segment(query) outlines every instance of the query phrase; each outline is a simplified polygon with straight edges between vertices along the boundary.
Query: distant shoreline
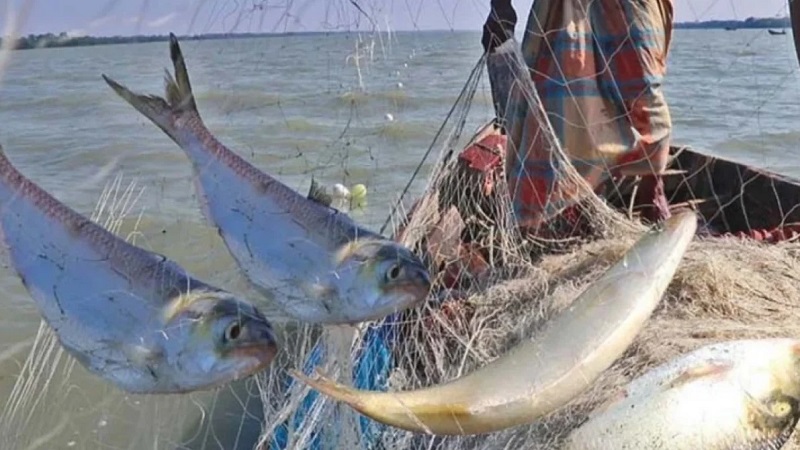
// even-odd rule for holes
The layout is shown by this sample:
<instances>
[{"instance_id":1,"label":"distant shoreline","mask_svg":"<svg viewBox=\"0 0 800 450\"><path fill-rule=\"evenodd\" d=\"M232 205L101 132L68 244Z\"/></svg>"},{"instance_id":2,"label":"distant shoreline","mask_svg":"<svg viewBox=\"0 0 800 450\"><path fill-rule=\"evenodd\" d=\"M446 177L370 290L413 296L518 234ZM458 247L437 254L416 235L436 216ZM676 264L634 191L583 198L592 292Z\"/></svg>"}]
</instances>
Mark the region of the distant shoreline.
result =
<instances>
[{"instance_id":1,"label":"distant shoreline","mask_svg":"<svg viewBox=\"0 0 800 450\"><path fill-rule=\"evenodd\" d=\"M169 40L169 35L110 36L106 37L96 36L84 36L68 37L65 32L57 35L49 33L48 34L30 35L17 39L14 50L25 50L43 48L58 48L142 43L159 42L165 42ZM227 39L239 39L304 35L333 34L329 32L319 31L321 32L258 33L218 33L178 36L181 41L220 40ZM0 43L4 40L0 39Z\"/></svg>"},{"instance_id":2,"label":"distant shoreline","mask_svg":"<svg viewBox=\"0 0 800 450\"><path fill-rule=\"evenodd\" d=\"M86 46L160 42L168 41L168 35L109 36L83 36L71 37L63 32L59 34L48 33L44 34L30 35L18 38L14 49L21 50L44 48L81 47ZM747 29L791 29L791 23L789 18L751 18L744 20L719 20L688 22L678 22L674 24L674 29L726 29L730 30ZM312 31L308 32L262 33L219 33L195 35L189 35L178 37L183 41L238 39L290 36L323 35L348 33L348 31ZM411 31L403 30L395 33L433 32L452 31L458 32L471 31L479 33L479 30L435 30Z\"/></svg>"},{"instance_id":3,"label":"distant shoreline","mask_svg":"<svg viewBox=\"0 0 800 450\"><path fill-rule=\"evenodd\" d=\"M718 20L687 22L680 22L675 24L674 29L727 29L731 30L742 29L780 29L787 28L791 29L791 21L789 17L779 18L755 18L751 17L744 20Z\"/></svg>"}]
</instances>

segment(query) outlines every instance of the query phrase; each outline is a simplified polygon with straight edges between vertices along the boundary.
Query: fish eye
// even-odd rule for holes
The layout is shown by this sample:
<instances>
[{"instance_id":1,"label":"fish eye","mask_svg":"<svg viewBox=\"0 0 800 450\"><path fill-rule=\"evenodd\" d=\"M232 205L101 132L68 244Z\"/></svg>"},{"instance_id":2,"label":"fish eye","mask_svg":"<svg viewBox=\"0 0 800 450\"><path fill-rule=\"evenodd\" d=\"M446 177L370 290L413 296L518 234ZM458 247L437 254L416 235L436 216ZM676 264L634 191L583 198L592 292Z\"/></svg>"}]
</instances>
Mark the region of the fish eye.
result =
<instances>
[{"instance_id":1,"label":"fish eye","mask_svg":"<svg viewBox=\"0 0 800 450\"><path fill-rule=\"evenodd\" d=\"M397 280L401 275L402 273L402 269L400 265L398 264L394 264L387 270L386 274L386 278L389 282Z\"/></svg>"},{"instance_id":2,"label":"fish eye","mask_svg":"<svg viewBox=\"0 0 800 450\"><path fill-rule=\"evenodd\" d=\"M242 327L239 321L232 322L226 329L224 336L226 342L231 342L237 340L241 335L241 331Z\"/></svg>"},{"instance_id":3,"label":"fish eye","mask_svg":"<svg viewBox=\"0 0 800 450\"><path fill-rule=\"evenodd\" d=\"M774 415L778 417L783 417L791 413L791 405L784 401L777 401L772 404L770 408L770 412Z\"/></svg>"}]
</instances>

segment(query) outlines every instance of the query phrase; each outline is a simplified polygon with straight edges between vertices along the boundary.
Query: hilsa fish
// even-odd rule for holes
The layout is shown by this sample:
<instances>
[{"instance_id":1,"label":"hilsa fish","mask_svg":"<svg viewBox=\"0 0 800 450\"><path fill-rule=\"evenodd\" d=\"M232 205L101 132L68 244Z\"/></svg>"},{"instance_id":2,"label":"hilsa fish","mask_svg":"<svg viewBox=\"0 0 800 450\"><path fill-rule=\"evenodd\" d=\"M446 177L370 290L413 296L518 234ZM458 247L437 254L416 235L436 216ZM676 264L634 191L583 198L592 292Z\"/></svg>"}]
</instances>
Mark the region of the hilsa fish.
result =
<instances>
[{"instance_id":1,"label":"hilsa fish","mask_svg":"<svg viewBox=\"0 0 800 450\"><path fill-rule=\"evenodd\" d=\"M321 376L313 379L297 371L292 371L293 375L321 393L347 404L365 416L382 423L406 430L437 435L468 435L492 432L518 425L530 423L562 407L584 391L624 353L644 326L669 285L696 231L698 215L688 210L675 215L666 221L662 229L648 232L614 265L589 287L565 310L548 322L542 330L487 365L469 374L438 386L403 392L375 392L353 389Z\"/></svg>"},{"instance_id":2,"label":"hilsa fish","mask_svg":"<svg viewBox=\"0 0 800 450\"><path fill-rule=\"evenodd\" d=\"M703 347L656 368L630 383L615 400L595 411L588 421L571 433L564 446L563 450L625 449L654 450L667 448L677 450L771 450L781 448L789 438L800 416L800 341L793 339L735 340Z\"/></svg>"},{"instance_id":3,"label":"hilsa fish","mask_svg":"<svg viewBox=\"0 0 800 450\"><path fill-rule=\"evenodd\" d=\"M184 59L177 38L170 34L170 53L176 75L166 75L166 98L136 94L105 75L104 79L114 91L166 133L185 153L193 165L196 184L205 217L219 232L227 247L248 280L267 297L271 297L293 318L304 322L349 325L382 318L392 313L417 305L425 299L430 289L430 277L427 269L418 257L402 245L357 225L351 218L321 201L303 196L271 176L261 171L225 146L208 130L200 117L192 91Z\"/></svg>"},{"instance_id":4,"label":"hilsa fish","mask_svg":"<svg viewBox=\"0 0 800 450\"><path fill-rule=\"evenodd\" d=\"M91 373L130 393L149 394L181 393L216 387L261 371L274 359L277 347L270 323L252 304L230 293L194 278L176 263L163 256L132 245L63 204L19 172L0 148L0 230L13 267L63 348Z\"/></svg>"}]
</instances>

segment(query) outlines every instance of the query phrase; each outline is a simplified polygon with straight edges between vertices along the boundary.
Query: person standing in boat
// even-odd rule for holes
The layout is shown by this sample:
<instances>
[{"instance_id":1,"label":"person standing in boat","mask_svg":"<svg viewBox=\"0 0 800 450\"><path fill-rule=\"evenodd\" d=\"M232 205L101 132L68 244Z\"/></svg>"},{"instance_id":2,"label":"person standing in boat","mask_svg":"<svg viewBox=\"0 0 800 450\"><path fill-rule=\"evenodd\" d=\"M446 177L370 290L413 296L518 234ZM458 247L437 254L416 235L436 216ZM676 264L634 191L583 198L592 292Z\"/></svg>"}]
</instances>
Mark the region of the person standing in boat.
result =
<instances>
[{"instance_id":1,"label":"person standing in boat","mask_svg":"<svg viewBox=\"0 0 800 450\"><path fill-rule=\"evenodd\" d=\"M553 130L570 162L591 187L596 188L610 176L642 176L637 203L644 206L641 217L651 221L665 220L670 215L660 174L666 168L672 127L669 109L662 88L673 25L672 0L535 0L531 8L520 51ZM490 77L499 123L508 136L505 170L516 216L522 227L535 229L579 201L577 190L560 181L547 136L516 84L506 82L507 92L502 91L489 63ZM510 45L517 45L513 39L517 17L510 0L491 0L491 11L483 29L482 45L489 56L507 52Z\"/></svg>"}]
</instances>

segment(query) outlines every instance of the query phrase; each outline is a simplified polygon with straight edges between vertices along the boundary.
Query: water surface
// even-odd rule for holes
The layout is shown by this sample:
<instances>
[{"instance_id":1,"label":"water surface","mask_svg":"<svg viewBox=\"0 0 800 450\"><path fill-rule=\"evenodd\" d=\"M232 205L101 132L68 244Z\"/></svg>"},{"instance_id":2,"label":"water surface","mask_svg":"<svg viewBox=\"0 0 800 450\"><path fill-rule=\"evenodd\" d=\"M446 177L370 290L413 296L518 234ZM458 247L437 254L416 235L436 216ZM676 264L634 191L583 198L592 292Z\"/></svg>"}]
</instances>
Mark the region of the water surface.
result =
<instances>
[{"instance_id":1,"label":"water surface","mask_svg":"<svg viewBox=\"0 0 800 450\"><path fill-rule=\"evenodd\" d=\"M481 51L479 33L464 32L398 33L373 45L350 34L187 42L182 43L200 110L209 128L226 144L296 189L306 192L312 175L324 185L364 183L369 187L369 204L355 216L373 227L379 227L452 106ZM145 188L138 204L143 212L136 243L169 256L199 275L227 288L245 290L218 236L202 222L187 159L172 141L118 97L101 81L102 72L138 91L161 94L163 69L170 64L166 43L16 51L0 93L0 142L20 170L76 210L90 214L104 185L121 172ZM765 30L675 30L666 88L675 127L674 143L688 144L718 155L800 177L800 130L800 86L791 35L770 37ZM127 396L87 376L79 366L68 375L57 365L53 383L63 383L64 394L43 398L19 432L16 448L78 449L175 448L192 424L217 401L245 405L248 396L240 389L234 397L229 390L162 399ZM39 326L39 315L17 278L7 269L0 271L0 288L5 293L0 310L0 398L8 397ZM491 118L488 83L484 76L465 127L470 132ZM242 417L226 415L215 432L201 431L193 440L218 449L217 432L235 440ZM428 161L412 192L419 193L436 155ZM353 56L357 45L363 47L357 68ZM124 224L123 233L133 231L133 220Z\"/></svg>"}]
</instances>

